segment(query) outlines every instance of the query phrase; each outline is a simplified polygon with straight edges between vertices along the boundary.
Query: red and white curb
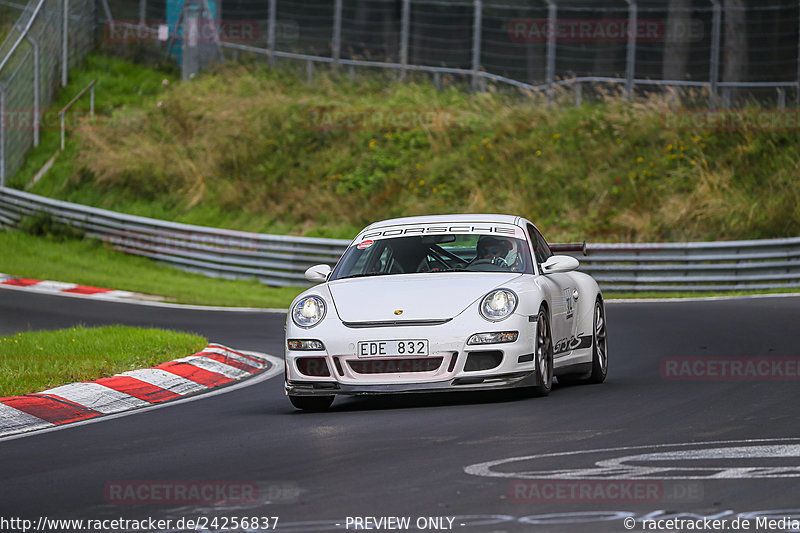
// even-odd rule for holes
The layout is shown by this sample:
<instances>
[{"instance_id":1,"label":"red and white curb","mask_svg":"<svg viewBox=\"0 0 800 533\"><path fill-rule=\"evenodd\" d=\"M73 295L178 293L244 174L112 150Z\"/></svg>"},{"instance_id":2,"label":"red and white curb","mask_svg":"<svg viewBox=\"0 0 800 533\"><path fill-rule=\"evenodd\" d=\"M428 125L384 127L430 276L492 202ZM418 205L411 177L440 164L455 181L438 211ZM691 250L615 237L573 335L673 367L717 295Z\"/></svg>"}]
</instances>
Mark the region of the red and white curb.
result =
<instances>
[{"instance_id":1,"label":"red and white curb","mask_svg":"<svg viewBox=\"0 0 800 533\"><path fill-rule=\"evenodd\" d=\"M79 296L89 296L106 299L162 299L134 292L102 288L72 283L26 278L0 273L0 287L4 288L21 289L26 289L46 293Z\"/></svg>"},{"instance_id":2,"label":"red and white curb","mask_svg":"<svg viewBox=\"0 0 800 533\"><path fill-rule=\"evenodd\" d=\"M150 406L231 383L261 373L276 364L266 354L244 353L216 344L209 344L204 350L191 356L171 361L149 368L131 371L89 382L72 383L36 393L21 396L0 398L0 437L73 423Z\"/></svg>"}]
</instances>

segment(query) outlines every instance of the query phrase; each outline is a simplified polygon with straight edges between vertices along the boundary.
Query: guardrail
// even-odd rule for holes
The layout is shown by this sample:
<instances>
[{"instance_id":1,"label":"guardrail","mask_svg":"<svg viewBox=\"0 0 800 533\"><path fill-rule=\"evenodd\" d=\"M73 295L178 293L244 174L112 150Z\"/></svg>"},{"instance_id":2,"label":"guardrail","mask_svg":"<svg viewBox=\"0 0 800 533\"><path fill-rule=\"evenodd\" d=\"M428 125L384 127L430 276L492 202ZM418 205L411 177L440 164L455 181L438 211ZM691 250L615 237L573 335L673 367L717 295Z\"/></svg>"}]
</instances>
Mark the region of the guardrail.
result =
<instances>
[{"instance_id":1,"label":"guardrail","mask_svg":"<svg viewBox=\"0 0 800 533\"><path fill-rule=\"evenodd\" d=\"M44 214L51 216L54 220L80 229L89 237L100 239L115 250L151 258L185 270L223 278L253 278L273 286L308 285L303 273L308 267L321 263L335 263L349 242L344 240L280 236L221 229L177 223L118 213L112 211L55 200L7 188L0 188L0 225L16 227L23 217Z\"/></svg>"},{"instance_id":2,"label":"guardrail","mask_svg":"<svg viewBox=\"0 0 800 533\"><path fill-rule=\"evenodd\" d=\"M8 188L0 188L0 226L17 227L23 217L45 214L57 221L80 229L89 237L100 239L115 250L151 258L185 270L223 278L254 278L271 286L308 285L303 272L310 266L321 263L334 264L351 241L345 240L271 235L198 226L151 219L55 200ZM605 291L699 291L760 290L783 288L800 288L800 238L715 242L620 244L588 243L584 257L580 245L568 245L575 251L569 252L582 262L581 270L592 275Z\"/></svg>"}]
</instances>

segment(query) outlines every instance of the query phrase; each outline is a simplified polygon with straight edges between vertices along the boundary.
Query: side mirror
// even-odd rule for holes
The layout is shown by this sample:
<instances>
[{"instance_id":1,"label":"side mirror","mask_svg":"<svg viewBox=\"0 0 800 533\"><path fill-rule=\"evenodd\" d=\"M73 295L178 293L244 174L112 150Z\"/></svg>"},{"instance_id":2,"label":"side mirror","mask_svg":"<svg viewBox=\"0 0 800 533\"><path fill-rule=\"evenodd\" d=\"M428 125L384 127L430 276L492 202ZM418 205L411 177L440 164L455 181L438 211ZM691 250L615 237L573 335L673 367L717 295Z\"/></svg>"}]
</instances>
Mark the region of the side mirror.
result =
<instances>
[{"instance_id":1,"label":"side mirror","mask_svg":"<svg viewBox=\"0 0 800 533\"><path fill-rule=\"evenodd\" d=\"M309 268L305 271L305 277L308 281L313 282L321 283L327 281L328 277L333 269L329 265L325 264L319 264L321 265L316 265Z\"/></svg>"},{"instance_id":2,"label":"side mirror","mask_svg":"<svg viewBox=\"0 0 800 533\"><path fill-rule=\"evenodd\" d=\"M573 257L564 255L555 255L551 257L541 265L542 272L546 274L557 273L562 273L572 271L578 268L580 265L579 261Z\"/></svg>"}]
</instances>

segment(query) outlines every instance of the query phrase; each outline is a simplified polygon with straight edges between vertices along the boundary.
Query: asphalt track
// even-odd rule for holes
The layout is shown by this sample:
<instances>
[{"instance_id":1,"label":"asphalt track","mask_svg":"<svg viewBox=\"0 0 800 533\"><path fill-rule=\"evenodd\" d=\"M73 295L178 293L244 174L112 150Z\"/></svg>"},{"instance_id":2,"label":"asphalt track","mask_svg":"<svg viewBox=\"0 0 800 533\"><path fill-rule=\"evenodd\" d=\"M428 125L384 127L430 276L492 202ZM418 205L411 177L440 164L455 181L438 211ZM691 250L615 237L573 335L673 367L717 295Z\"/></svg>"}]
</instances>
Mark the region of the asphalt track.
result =
<instances>
[{"instance_id":1,"label":"asphalt track","mask_svg":"<svg viewBox=\"0 0 800 533\"><path fill-rule=\"evenodd\" d=\"M701 516L743 520L770 512L772 518L800 516L800 422L798 418L798 380L773 374L745 380L666 379L662 372L665 359L719 357L741 361L756 358L796 362L800 357L796 336L800 319L800 297L774 298L671 303L616 303L607 305L611 372L603 385L556 387L548 398L532 399L514 392L338 399L329 413L296 412L283 395L281 376L207 398L51 432L0 441L0 518L144 519L155 518L278 516L278 531L345 530L348 517L409 517L412 530L420 517L443 517L427 525L464 531L625 531L623 517L638 519L633 529L641 532L645 518ZM283 316L278 314L174 309L1 290L0 295L0 334L81 324L90 326L115 323L192 330L234 348L282 355ZM133 480L171 482L222 480L257 484L264 489L258 503L117 504L107 500L106 485ZM655 495L614 497L614 492L649 466L657 465L645 482L660 487ZM567 479L585 479L595 495L541 494L550 480L563 485ZM22 531L7 522L1 531ZM756 531L754 521L745 530Z\"/></svg>"}]
</instances>

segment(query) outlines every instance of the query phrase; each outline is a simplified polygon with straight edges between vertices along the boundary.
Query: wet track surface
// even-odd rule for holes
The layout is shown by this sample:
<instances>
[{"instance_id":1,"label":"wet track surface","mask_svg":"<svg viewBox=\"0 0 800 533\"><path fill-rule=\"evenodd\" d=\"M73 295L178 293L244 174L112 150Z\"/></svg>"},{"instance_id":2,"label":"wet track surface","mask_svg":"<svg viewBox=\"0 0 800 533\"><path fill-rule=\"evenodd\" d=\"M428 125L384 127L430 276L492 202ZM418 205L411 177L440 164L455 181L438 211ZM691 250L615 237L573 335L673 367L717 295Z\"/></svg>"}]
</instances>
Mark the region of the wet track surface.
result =
<instances>
[{"instance_id":1,"label":"wet track surface","mask_svg":"<svg viewBox=\"0 0 800 533\"><path fill-rule=\"evenodd\" d=\"M329 413L297 412L283 395L281 376L224 394L123 417L0 442L2 477L0 516L29 518L138 519L150 517L174 520L202 517L219 519L205 528L223 530L221 518L279 516L278 531L353 530L355 518L409 517L410 529L482 531L626 531L623 518L638 518L633 530L642 530L642 519L699 516L747 520L772 511L772 518L800 515L800 432L797 364L800 354L794 334L800 321L800 297L672 303L608 304L610 374L604 385L556 387L548 398L533 399L516 392L337 399ZM173 328L201 333L211 340L239 349L282 356L283 314L186 310L106 302L2 290L0 294L0 334L36 329L116 323ZM257 497L249 501L165 503L146 498L120 504L108 490L133 482L179 484L221 481L259 487ZM403 521L365 524L389 526ZM739 368L733 379L723 373Z\"/></svg>"}]
</instances>

